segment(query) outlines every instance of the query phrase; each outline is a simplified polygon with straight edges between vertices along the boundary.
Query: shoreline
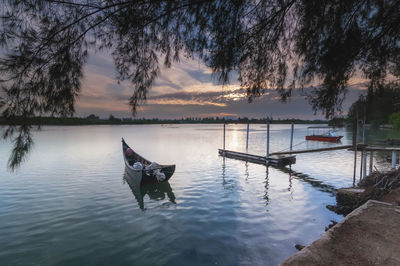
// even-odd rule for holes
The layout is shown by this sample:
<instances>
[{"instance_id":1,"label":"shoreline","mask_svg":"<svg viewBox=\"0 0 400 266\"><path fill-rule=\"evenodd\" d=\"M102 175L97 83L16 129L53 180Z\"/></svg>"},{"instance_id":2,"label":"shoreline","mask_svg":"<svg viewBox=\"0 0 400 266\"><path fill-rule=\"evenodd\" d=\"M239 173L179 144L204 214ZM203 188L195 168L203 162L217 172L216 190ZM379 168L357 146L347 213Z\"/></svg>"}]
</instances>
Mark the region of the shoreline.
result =
<instances>
[{"instance_id":1,"label":"shoreline","mask_svg":"<svg viewBox=\"0 0 400 266\"><path fill-rule=\"evenodd\" d=\"M115 118L111 119L96 119L72 117L70 118L48 117L35 117L25 120L19 117L8 120L4 118L0 117L0 125L25 125L27 124L36 126L37 125L64 125L62 126L71 125L131 125L154 124L222 124L226 123L239 124L264 124L269 121L272 124L289 124L293 123L298 124L328 124L328 121L322 120L312 120L290 119L266 120L268 119L246 119L248 118L230 119L219 118L211 119L207 118L201 119L160 119L156 118L150 119Z\"/></svg>"},{"instance_id":2,"label":"shoreline","mask_svg":"<svg viewBox=\"0 0 400 266\"><path fill-rule=\"evenodd\" d=\"M305 247L301 246L301 250L283 261L280 265L400 265L400 234L397 233L397 226L400 222L400 187L398 181L400 174L400 170L394 170L385 174L377 180L374 174L367 177L358 187L352 188L345 188L338 190L337 199L337 206L326 206L331 210L335 209L339 211L344 211L345 216L343 220L334 225L325 232L321 237ZM382 180L396 184L386 193L376 193L383 189L380 185Z\"/></svg>"}]
</instances>

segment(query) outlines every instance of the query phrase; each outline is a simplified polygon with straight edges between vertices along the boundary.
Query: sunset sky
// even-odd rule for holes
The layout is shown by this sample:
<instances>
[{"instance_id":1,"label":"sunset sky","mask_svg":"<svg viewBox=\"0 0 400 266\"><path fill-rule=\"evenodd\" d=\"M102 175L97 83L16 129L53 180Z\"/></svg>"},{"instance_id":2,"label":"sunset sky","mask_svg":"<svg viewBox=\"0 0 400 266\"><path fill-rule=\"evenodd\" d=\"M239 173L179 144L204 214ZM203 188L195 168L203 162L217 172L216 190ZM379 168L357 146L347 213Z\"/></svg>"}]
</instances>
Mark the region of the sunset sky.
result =
<instances>
[{"instance_id":1,"label":"sunset sky","mask_svg":"<svg viewBox=\"0 0 400 266\"><path fill-rule=\"evenodd\" d=\"M271 115L275 118L289 118L312 119L325 118L320 114L314 115L312 108L297 89L288 103L281 103L277 93L273 90L258 98L252 103L248 103L245 92L240 87L236 79L232 77L230 85L224 87L219 85L209 69L200 62L195 60L183 59L179 63L175 63L170 69L162 68L161 73L149 93L147 102L143 104L138 112L137 117L151 118L155 117L164 118L177 118L193 116L197 117L230 115L244 117L257 118ZM128 100L134 90L128 82L118 84L115 78L116 74L111 56L105 53L98 53L91 56L85 69L85 78L82 85L82 90L76 106L76 116L86 116L93 113L103 118L107 118L111 114L118 117L131 117L128 104ZM363 91L363 80L354 79L350 83L350 90L342 107L345 114L349 107Z\"/></svg>"}]
</instances>

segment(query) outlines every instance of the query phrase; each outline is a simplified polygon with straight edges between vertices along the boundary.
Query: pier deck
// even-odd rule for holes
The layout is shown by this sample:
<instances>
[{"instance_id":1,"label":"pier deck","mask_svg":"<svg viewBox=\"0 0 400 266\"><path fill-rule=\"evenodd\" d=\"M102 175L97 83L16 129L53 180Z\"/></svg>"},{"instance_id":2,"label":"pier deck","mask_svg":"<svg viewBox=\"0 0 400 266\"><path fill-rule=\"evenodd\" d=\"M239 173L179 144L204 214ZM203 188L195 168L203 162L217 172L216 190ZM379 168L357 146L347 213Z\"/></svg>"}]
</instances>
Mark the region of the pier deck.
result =
<instances>
[{"instance_id":1,"label":"pier deck","mask_svg":"<svg viewBox=\"0 0 400 266\"><path fill-rule=\"evenodd\" d=\"M268 159L264 156L255 155L251 154L221 149L217 150L221 156L226 156L224 157L231 158L246 161L248 161L254 163L266 165L268 160L268 165L279 166L284 166L294 164L296 163L296 157L292 155L290 156L279 156L277 155L273 156L269 156Z\"/></svg>"},{"instance_id":2,"label":"pier deck","mask_svg":"<svg viewBox=\"0 0 400 266\"><path fill-rule=\"evenodd\" d=\"M283 152L276 152L269 154L272 155L282 155L295 154L308 153L319 152L328 151L345 149L349 149L353 147L353 145L343 145L339 146L331 147L312 149L298 150L287 151Z\"/></svg>"}]
</instances>

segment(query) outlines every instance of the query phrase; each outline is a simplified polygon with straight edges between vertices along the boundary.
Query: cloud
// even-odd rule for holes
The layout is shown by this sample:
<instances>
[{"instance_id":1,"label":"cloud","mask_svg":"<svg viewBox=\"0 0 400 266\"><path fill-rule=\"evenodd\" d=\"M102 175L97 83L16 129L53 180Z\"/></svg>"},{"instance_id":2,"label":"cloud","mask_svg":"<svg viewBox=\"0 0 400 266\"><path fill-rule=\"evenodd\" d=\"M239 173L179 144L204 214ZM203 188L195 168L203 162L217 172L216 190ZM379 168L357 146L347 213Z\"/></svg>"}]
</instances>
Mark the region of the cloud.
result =
<instances>
[{"instance_id":1,"label":"cloud","mask_svg":"<svg viewBox=\"0 0 400 266\"><path fill-rule=\"evenodd\" d=\"M266 93L249 104L247 98L245 90L241 89L236 79L236 73L232 73L232 84L224 86L218 85L216 78L212 76L212 71L199 61L188 59L175 64L169 69L163 68L154 85L149 92L147 102L139 108L138 117L144 117L177 118L189 116L214 116L224 114L232 114L243 117L259 117L272 116L276 118L296 118L313 119L324 118L320 113L315 116L311 107L298 90L294 90L293 95L286 104L280 102L280 97L276 91L270 89ZM112 59L109 54L102 52L91 56L85 69L85 78L82 85L82 91L76 106L78 116L93 113L102 117L107 117L110 113L120 117L127 117L131 115L128 102L133 92L132 84L125 82L118 84L115 78L115 71ZM361 78L354 78L350 81L349 92L343 105L343 110L348 110L350 104L358 98L359 94L365 92L365 80Z\"/></svg>"}]
</instances>

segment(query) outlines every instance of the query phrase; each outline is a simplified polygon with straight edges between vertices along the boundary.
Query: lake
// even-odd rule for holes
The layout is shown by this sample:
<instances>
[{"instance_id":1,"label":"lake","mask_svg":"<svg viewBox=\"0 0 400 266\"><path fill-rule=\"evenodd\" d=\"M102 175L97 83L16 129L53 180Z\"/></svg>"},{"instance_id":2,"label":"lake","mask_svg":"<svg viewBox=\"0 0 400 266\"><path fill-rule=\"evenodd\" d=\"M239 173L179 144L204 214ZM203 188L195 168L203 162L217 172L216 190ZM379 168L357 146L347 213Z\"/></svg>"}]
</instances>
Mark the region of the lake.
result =
<instances>
[{"instance_id":1,"label":"lake","mask_svg":"<svg viewBox=\"0 0 400 266\"><path fill-rule=\"evenodd\" d=\"M354 153L344 150L297 155L297 163L289 168L280 169L219 157L217 148L222 148L222 125L185 125L79 126L47 126L34 134L35 145L26 162L15 172L10 172L6 166L11 146L10 142L0 141L0 265L276 265L296 252L295 244L307 245L320 237L332 220L339 221L343 218L327 209L326 205L335 203L335 189L352 185ZM146 158L161 164L176 164L176 171L169 183L132 190L124 178L124 165L121 149L121 136L137 152ZM227 125L226 149L245 152L246 125ZM249 153L265 155L266 145L266 125L250 125ZM289 149L290 125L275 125L271 126L271 152ZM295 125L294 139L295 149L330 147L338 144L304 141L308 125ZM380 137L392 136L392 131L368 131L368 142L377 142ZM379 170L389 166L384 154L376 154L374 161ZM351 130L343 128L338 132L344 136L342 144L351 144Z\"/></svg>"}]
</instances>

